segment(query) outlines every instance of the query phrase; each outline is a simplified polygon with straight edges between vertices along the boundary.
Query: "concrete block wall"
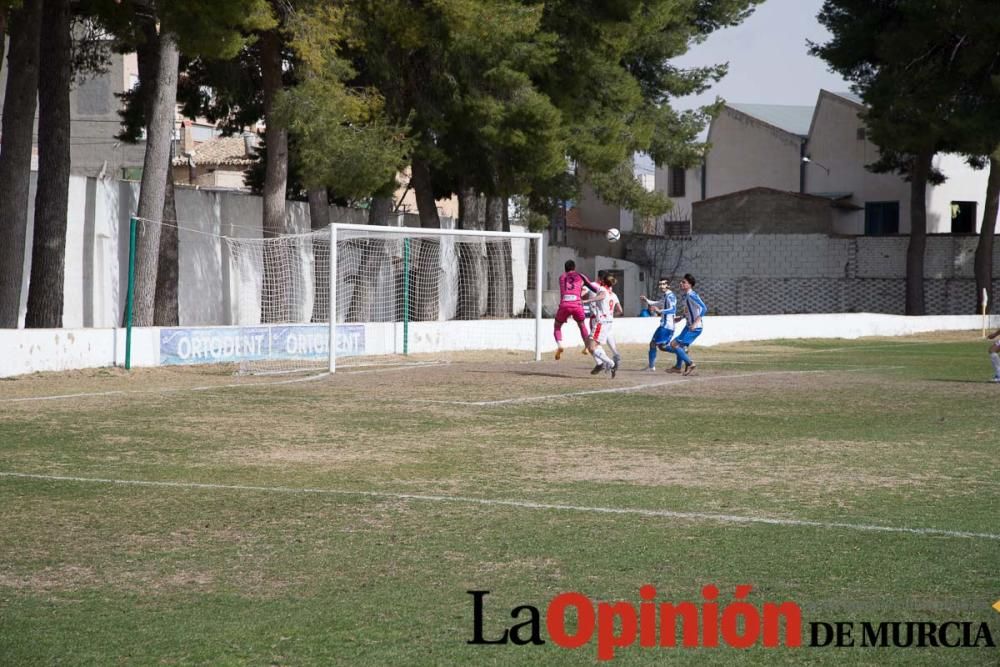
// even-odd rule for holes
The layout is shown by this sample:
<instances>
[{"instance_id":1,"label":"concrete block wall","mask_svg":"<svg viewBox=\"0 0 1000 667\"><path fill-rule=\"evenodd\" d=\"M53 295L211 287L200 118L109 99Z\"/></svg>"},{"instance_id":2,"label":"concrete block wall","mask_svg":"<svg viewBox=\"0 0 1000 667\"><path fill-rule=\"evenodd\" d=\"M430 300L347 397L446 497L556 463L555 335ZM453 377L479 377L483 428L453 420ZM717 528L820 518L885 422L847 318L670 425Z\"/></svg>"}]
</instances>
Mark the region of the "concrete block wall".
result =
<instances>
[{"instance_id":1,"label":"concrete block wall","mask_svg":"<svg viewBox=\"0 0 1000 667\"><path fill-rule=\"evenodd\" d=\"M637 237L630 243L627 258L656 272L677 277L690 272L698 278L698 290L713 314L729 315L872 312L902 314L905 310L906 255L909 237L836 237L820 234L757 234L753 235L709 234L686 239L668 240ZM978 240L976 236L936 235L928 237L925 259L925 297L928 314L970 314L975 312L974 254ZM1000 267L1000 242L994 245L994 267ZM994 282L995 293L1000 284L1000 279Z\"/></svg>"},{"instance_id":2,"label":"concrete block wall","mask_svg":"<svg viewBox=\"0 0 1000 667\"><path fill-rule=\"evenodd\" d=\"M857 246L857 254L856 259L857 265L855 274L858 278L873 279L888 279L905 278L906 250L908 243L908 237L857 237L850 240Z\"/></svg>"}]
</instances>

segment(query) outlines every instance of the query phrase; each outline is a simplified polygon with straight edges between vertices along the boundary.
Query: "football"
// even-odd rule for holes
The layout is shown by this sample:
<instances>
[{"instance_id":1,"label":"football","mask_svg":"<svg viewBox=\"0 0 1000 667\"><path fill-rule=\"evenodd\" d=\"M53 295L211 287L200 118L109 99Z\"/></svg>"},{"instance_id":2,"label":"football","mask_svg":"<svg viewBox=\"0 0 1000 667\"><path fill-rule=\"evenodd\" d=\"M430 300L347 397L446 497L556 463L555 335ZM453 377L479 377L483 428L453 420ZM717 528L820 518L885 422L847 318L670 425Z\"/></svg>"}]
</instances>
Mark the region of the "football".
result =
<instances>
[{"instance_id":1,"label":"football","mask_svg":"<svg viewBox=\"0 0 1000 667\"><path fill-rule=\"evenodd\" d=\"M612 243L617 242L620 238L620 232L617 228L612 228L607 231L606 236L607 240Z\"/></svg>"}]
</instances>

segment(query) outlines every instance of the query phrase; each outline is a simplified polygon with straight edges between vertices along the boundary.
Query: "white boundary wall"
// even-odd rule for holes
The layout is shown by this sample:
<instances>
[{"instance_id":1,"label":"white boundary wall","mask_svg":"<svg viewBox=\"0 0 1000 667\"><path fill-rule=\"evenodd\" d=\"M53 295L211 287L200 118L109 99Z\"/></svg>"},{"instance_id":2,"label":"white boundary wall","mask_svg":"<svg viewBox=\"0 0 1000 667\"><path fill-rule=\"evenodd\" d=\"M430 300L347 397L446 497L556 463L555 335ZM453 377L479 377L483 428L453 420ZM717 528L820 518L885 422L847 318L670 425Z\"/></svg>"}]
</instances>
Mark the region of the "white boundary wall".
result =
<instances>
[{"instance_id":1,"label":"white boundary wall","mask_svg":"<svg viewBox=\"0 0 1000 667\"><path fill-rule=\"evenodd\" d=\"M807 338L852 339L869 336L895 336L936 331L981 330L982 318L978 316L938 316L916 317L864 313L860 314L827 314L709 317L697 345L706 346L743 341ZM124 365L125 329L0 329L0 378L43 371L58 371ZM409 349L413 354L468 350L474 340L475 349L513 349L534 351L534 319L419 322L409 324ZM358 325L340 325L357 331L363 327L362 353L366 355L399 354L402 350L402 323L371 323ZM161 328L133 328L132 363L135 367L161 366ZM614 331L617 342L624 344L647 343L657 325L657 318L623 318L616 321ZM554 322L550 319L542 322L542 349L547 352L556 349L551 333ZM567 345L579 344L579 334L574 322L568 322L563 329ZM199 328L199 331L232 336L239 329L232 327ZM998 318L994 316L990 326L996 327ZM169 334L183 329L169 329Z\"/></svg>"}]
</instances>

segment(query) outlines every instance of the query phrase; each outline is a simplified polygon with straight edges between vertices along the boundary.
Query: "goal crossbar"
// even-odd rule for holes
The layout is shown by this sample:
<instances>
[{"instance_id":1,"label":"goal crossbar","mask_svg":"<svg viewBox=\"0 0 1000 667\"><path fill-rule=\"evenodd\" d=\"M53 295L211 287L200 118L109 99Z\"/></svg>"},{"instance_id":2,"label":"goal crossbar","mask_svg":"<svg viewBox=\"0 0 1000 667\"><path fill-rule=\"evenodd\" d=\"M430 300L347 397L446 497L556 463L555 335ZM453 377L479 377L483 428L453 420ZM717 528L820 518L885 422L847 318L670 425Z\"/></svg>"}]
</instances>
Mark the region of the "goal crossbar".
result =
<instances>
[{"instance_id":1,"label":"goal crossbar","mask_svg":"<svg viewBox=\"0 0 1000 667\"><path fill-rule=\"evenodd\" d=\"M528 232L506 232L454 229L395 226L382 226L342 223L334 223L330 224L331 236L338 231L355 231L368 234L375 233L381 233L398 235L427 236L457 236L495 238L501 239L508 238L517 238L541 240L543 234Z\"/></svg>"}]
</instances>

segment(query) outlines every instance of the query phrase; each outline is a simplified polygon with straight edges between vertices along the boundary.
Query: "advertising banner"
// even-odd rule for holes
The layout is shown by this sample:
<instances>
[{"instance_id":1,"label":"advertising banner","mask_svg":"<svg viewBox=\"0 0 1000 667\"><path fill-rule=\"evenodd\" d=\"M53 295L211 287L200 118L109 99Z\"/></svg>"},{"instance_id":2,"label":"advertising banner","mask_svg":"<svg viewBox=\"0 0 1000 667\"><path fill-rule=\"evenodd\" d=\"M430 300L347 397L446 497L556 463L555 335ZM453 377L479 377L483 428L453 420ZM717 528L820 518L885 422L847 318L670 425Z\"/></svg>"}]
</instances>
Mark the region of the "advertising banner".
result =
<instances>
[{"instance_id":1,"label":"advertising banner","mask_svg":"<svg viewBox=\"0 0 1000 667\"><path fill-rule=\"evenodd\" d=\"M238 362L242 361L276 359L325 359L328 355L329 331L325 325L282 325L278 326L180 328L165 328L160 330L160 364L167 365ZM365 351L365 333L363 325L337 325L337 356L363 355Z\"/></svg>"}]
</instances>

